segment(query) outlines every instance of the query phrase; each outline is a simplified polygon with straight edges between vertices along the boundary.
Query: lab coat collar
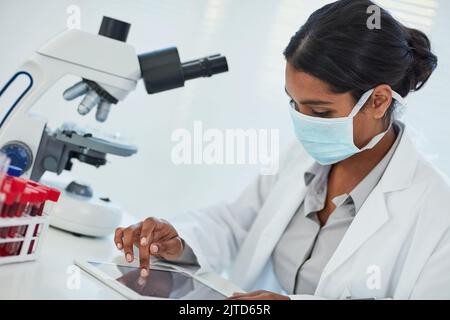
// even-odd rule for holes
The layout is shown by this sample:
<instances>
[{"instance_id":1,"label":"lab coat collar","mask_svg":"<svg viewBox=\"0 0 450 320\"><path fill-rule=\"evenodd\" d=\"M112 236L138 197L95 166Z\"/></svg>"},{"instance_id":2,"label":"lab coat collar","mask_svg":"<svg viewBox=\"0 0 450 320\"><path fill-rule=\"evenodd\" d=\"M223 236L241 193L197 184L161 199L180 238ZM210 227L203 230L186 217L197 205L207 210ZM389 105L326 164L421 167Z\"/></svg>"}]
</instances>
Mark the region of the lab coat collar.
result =
<instances>
[{"instance_id":1,"label":"lab coat collar","mask_svg":"<svg viewBox=\"0 0 450 320\"><path fill-rule=\"evenodd\" d=\"M409 134L409 131L402 122L396 120L396 123L402 127L403 134L397 148L380 181L381 189L384 192L398 191L407 188L411 185L418 162L419 155L415 146Z\"/></svg>"}]
</instances>

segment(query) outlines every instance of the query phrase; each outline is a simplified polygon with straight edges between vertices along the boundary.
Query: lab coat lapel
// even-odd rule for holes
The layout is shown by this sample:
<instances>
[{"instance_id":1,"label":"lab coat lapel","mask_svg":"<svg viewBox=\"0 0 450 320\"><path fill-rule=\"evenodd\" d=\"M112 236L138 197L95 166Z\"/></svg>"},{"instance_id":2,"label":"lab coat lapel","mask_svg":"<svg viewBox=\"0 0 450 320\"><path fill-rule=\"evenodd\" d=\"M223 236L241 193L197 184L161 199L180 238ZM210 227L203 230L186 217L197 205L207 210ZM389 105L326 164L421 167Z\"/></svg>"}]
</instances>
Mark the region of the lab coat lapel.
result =
<instances>
[{"instance_id":1,"label":"lab coat lapel","mask_svg":"<svg viewBox=\"0 0 450 320\"><path fill-rule=\"evenodd\" d=\"M406 130L405 130L395 153L378 185L371 193L355 217L352 223L345 234L338 247L326 266L323 272L316 291L316 294L320 293L325 280L346 261L388 221L390 216L386 201L387 193L401 190L408 187L411 183L417 164L417 152Z\"/></svg>"},{"instance_id":2,"label":"lab coat lapel","mask_svg":"<svg viewBox=\"0 0 450 320\"><path fill-rule=\"evenodd\" d=\"M346 232L339 245L323 271L322 278L325 278L329 275L345 262L357 249L375 233L388 221L389 217L388 211L386 207L383 191L378 187L372 191L372 192L355 217L352 223Z\"/></svg>"},{"instance_id":3,"label":"lab coat lapel","mask_svg":"<svg viewBox=\"0 0 450 320\"><path fill-rule=\"evenodd\" d=\"M309 157L305 159L300 159L300 163L292 167L286 175L281 179L277 183L267 199L257 218L251 228L241 248L231 273L231 278L245 289L251 287L265 266L276 244L296 211L304 198L306 187L304 183L304 172L311 166L314 161Z\"/></svg>"}]
</instances>

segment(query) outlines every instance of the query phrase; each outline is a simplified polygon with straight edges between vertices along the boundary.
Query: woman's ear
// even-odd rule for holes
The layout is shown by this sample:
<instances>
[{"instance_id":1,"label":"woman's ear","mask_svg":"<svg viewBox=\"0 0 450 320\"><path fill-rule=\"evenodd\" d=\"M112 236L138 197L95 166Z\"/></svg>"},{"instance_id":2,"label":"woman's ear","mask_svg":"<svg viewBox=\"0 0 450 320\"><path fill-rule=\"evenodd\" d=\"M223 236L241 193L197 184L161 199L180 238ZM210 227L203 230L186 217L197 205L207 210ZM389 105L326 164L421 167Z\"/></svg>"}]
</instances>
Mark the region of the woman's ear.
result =
<instances>
[{"instance_id":1,"label":"woman's ear","mask_svg":"<svg viewBox=\"0 0 450 320\"><path fill-rule=\"evenodd\" d=\"M386 114L392 102L392 90L389 85L383 84L375 87L372 97L371 102L372 100L371 108L373 117L378 120L383 118Z\"/></svg>"}]
</instances>

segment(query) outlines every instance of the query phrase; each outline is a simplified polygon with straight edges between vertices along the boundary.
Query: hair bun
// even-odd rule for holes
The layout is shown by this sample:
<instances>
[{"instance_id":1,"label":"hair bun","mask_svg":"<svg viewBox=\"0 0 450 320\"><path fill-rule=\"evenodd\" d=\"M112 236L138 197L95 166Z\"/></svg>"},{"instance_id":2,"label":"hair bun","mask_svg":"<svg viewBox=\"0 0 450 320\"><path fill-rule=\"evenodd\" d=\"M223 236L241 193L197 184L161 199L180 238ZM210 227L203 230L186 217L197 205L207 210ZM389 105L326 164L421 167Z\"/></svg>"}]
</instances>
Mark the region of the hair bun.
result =
<instances>
[{"instance_id":1,"label":"hair bun","mask_svg":"<svg viewBox=\"0 0 450 320\"><path fill-rule=\"evenodd\" d=\"M434 70L436 69L438 60L436 55L431 52L431 46L430 41L426 35L421 31L416 29L406 28L409 35L408 43L410 47L413 57L409 72L405 79L408 83L404 84L409 87L409 91L416 91L422 88L429 78Z\"/></svg>"}]
</instances>

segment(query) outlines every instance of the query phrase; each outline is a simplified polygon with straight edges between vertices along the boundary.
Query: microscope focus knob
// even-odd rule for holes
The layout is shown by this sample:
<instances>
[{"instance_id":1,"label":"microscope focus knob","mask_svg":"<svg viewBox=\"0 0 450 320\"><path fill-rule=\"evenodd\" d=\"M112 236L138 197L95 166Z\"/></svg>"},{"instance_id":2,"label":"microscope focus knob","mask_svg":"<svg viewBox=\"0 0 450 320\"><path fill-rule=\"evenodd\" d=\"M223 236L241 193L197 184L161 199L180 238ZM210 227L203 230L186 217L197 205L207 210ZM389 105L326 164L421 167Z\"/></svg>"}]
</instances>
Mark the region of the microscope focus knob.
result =
<instances>
[{"instance_id":1,"label":"microscope focus knob","mask_svg":"<svg viewBox=\"0 0 450 320\"><path fill-rule=\"evenodd\" d=\"M11 141L4 145L0 150L2 152L6 154L11 160L11 165L21 168L24 173L31 167L33 160L33 155L31 149L24 143L20 141Z\"/></svg>"}]
</instances>

